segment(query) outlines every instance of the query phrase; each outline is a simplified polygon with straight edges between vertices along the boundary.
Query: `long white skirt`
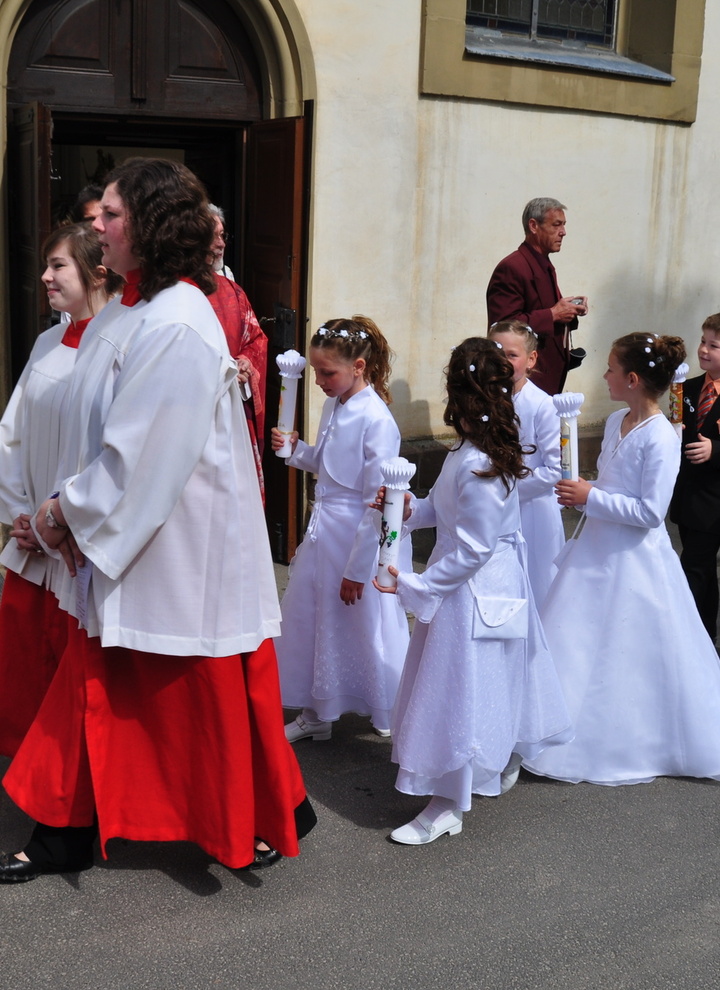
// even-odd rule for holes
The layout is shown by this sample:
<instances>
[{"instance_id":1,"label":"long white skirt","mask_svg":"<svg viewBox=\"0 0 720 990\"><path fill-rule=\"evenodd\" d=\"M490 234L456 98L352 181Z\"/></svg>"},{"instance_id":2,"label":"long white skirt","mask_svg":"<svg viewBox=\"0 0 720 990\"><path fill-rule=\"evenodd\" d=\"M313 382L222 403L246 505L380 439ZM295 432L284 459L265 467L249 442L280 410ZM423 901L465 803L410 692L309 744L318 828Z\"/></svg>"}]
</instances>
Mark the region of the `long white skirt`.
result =
<instances>
[{"instance_id":1,"label":"long white skirt","mask_svg":"<svg viewBox=\"0 0 720 990\"><path fill-rule=\"evenodd\" d=\"M369 581L365 586L362 599L349 607L339 597L341 582L356 532L365 510L362 498L332 498L324 495L321 505L317 505L307 533L290 566L288 586L282 601L282 637L276 641L283 706L313 708L321 720L334 721L347 711L370 716L377 729L388 729L409 639L407 618L394 595L380 594ZM403 540L401 568L410 568L410 539Z\"/></svg>"},{"instance_id":2,"label":"long white skirt","mask_svg":"<svg viewBox=\"0 0 720 990\"><path fill-rule=\"evenodd\" d=\"M567 745L524 762L532 772L571 782L587 781L609 785L649 782L659 775L720 778L720 664L717 653L701 622L678 559L664 526L651 530L588 519L578 540L572 541L541 616L575 729L575 739Z\"/></svg>"},{"instance_id":3,"label":"long white skirt","mask_svg":"<svg viewBox=\"0 0 720 990\"><path fill-rule=\"evenodd\" d=\"M488 594L512 597L528 597L527 577L519 559L519 547L495 555L474 578L444 599L430 624L415 623L396 706L393 730L393 759L400 766L395 787L408 794L444 796L454 801L460 810L470 810L472 794L495 795L500 793L500 775L514 751L529 759L549 745L562 743L572 736L567 710L531 595L528 639L503 640L473 639L472 630L476 594ZM430 562L443 554L443 547L436 547Z\"/></svg>"}]
</instances>

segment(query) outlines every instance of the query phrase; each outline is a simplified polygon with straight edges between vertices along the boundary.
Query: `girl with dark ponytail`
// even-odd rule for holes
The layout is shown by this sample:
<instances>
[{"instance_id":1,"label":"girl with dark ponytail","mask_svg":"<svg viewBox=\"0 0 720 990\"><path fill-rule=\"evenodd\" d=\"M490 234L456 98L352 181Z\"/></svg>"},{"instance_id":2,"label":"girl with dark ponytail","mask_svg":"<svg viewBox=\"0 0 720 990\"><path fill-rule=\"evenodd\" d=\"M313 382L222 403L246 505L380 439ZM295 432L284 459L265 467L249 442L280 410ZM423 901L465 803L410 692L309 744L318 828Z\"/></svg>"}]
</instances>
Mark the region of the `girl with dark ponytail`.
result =
<instances>
[{"instance_id":1,"label":"girl with dark ponytail","mask_svg":"<svg viewBox=\"0 0 720 990\"><path fill-rule=\"evenodd\" d=\"M550 648L564 689L575 730L575 740L553 753L547 751L526 764L532 772L571 782L586 781L610 786L650 782L658 775L720 778L720 668L715 648L700 619L664 523L679 466L681 442L658 404L686 353L681 338L635 331L613 342L605 377L612 400L627 403L608 417L595 481L561 481L556 488L560 505L583 508L582 532L570 542L541 613Z\"/></svg>"}]
</instances>

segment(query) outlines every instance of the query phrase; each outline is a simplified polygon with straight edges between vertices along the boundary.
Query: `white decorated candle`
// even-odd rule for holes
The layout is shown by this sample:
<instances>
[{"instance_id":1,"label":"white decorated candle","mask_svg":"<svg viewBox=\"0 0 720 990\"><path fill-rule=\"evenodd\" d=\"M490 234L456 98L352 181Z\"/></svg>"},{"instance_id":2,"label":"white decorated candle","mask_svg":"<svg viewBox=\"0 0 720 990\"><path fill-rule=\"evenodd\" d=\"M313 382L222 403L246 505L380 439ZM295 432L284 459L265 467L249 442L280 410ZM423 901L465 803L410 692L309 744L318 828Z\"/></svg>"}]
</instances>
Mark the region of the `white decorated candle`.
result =
<instances>
[{"instance_id":1,"label":"white decorated candle","mask_svg":"<svg viewBox=\"0 0 720 990\"><path fill-rule=\"evenodd\" d=\"M683 361L677 368L669 391L670 411L670 421L673 425L679 437L682 437L683 391L684 393L683 385L689 372L689 365Z\"/></svg>"},{"instance_id":2,"label":"white decorated candle","mask_svg":"<svg viewBox=\"0 0 720 990\"><path fill-rule=\"evenodd\" d=\"M295 350L291 349L276 357L276 362L278 366L281 378L280 399L278 417L278 430L285 438L283 446L275 452L278 457L286 458L292 455L291 436L294 428L298 383L306 364L306 359Z\"/></svg>"},{"instance_id":3,"label":"white decorated candle","mask_svg":"<svg viewBox=\"0 0 720 990\"><path fill-rule=\"evenodd\" d=\"M416 470L416 466L403 457L396 457L384 461L381 466L385 488L385 496L383 504L377 581L380 586L391 588L396 585L396 578L389 573L389 566L398 567L400 536L402 526L405 500L405 492L410 488L409 483Z\"/></svg>"},{"instance_id":4,"label":"white decorated candle","mask_svg":"<svg viewBox=\"0 0 720 990\"><path fill-rule=\"evenodd\" d=\"M577 421L584 398L584 393L561 393L552 397L560 422L561 466L563 480L579 480L578 428Z\"/></svg>"}]
</instances>

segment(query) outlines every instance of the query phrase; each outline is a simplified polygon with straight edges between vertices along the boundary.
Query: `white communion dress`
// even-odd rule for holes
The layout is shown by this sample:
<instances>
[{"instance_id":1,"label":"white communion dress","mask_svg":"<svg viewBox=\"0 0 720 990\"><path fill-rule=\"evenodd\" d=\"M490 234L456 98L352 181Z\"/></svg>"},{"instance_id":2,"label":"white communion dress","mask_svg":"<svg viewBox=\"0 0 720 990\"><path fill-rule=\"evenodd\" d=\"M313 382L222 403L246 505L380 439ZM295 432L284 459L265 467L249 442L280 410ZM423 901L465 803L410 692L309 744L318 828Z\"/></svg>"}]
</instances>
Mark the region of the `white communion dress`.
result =
<instances>
[{"instance_id":1,"label":"white communion dress","mask_svg":"<svg viewBox=\"0 0 720 990\"><path fill-rule=\"evenodd\" d=\"M427 499L415 501L408 528L437 527L437 541L424 574L400 574L397 597L417 616L395 709L393 759L399 766L396 788L408 794L441 796L453 800L460 811L469 810L472 794L499 795L501 774L514 752L530 758L547 746L570 738L570 721L528 584L517 491L507 493L500 478L480 478L473 472L489 470L490 462L486 455L468 442L448 454L439 477ZM478 610L490 599L528 599L528 637L514 639L478 638Z\"/></svg>"},{"instance_id":2,"label":"white communion dress","mask_svg":"<svg viewBox=\"0 0 720 990\"><path fill-rule=\"evenodd\" d=\"M528 547L528 570L537 608L541 608L556 572L553 561L563 547L565 540L561 511L554 493L554 486L561 479L560 422L551 398L531 381L527 381L520 391L513 395L516 412L520 421L520 441L524 448L531 444L537 449L524 457L524 463L532 469L532 474L518 482L522 531Z\"/></svg>"},{"instance_id":3,"label":"white communion dress","mask_svg":"<svg viewBox=\"0 0 720 990\"><path fill-rule=\"evenodd\" d=\"M288 586L282 601L282 637L276 641L283 704L287 707L313 709L322 721L334 721L347 711L370 716L375 727L387 731L409 639L407 619L395 596L381 594L371 584L377 568L380 514L369 507L383 481L381 464L399 452L400 434L388 407L369 385L343 403L332 397L325 402L315 447L298 441L295 452L285 463L318 474L314 506L307 532L290 565ZM339 597L342 578L364 583L362 599L348 607ZM410 539L401 543L401 566L411 567Z\"/></svg>"},{"instance_id":4,"label":"white communion dress","mask_svg":"<svg viewBox=\"0 0 720 990\"><path fill-rule=\"evenodd\" d=\"M702 624L664 523L678 468L681 445L672 426L661 413L647 419L621 438L620 429L627 410L619 410L609 417L598 462L599 476L588 497L583 528L577 539L571 539L541 615L575 729L575 739L566 746L526 761L524 765L535 773L571 782L586 781L608 785L650 782L658 775L720 778L720 665L716 651Z\"/></svg>"}]
</instances>

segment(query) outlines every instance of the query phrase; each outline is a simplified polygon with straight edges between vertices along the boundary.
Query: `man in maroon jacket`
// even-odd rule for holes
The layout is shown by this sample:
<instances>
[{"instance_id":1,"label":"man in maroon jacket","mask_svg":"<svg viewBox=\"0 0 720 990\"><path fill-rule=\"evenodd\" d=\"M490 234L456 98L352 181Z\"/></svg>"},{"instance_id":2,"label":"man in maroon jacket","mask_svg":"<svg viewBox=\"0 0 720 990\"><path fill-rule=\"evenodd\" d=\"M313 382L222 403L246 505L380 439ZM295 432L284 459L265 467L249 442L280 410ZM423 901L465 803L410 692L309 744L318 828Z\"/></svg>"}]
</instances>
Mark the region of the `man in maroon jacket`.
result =
<instances>
[{"instance_id":1,"label":"man in maroon jacket","mask_svg":"<svg viewBox=\"0 0 720 990\"><path fill-rule=\"evenodd\" d=\"M503 320L517 319L528 324L539 338L538 359L533 380L536 385L551 395L562 391L569 366L578 366L585 354L580 348L575 354L575 365L571 364L570 332L577 327L577 317L587 314L588 302L585 296L562 297L557 282L555 269L549 258L550 254L560 251L566 232L565 206L558 201L550 198L535 198L526 205L522 217L525 239L517 250L499 262L492 275L487 290L488 325Z\"/></svg>"}]
</instances>

